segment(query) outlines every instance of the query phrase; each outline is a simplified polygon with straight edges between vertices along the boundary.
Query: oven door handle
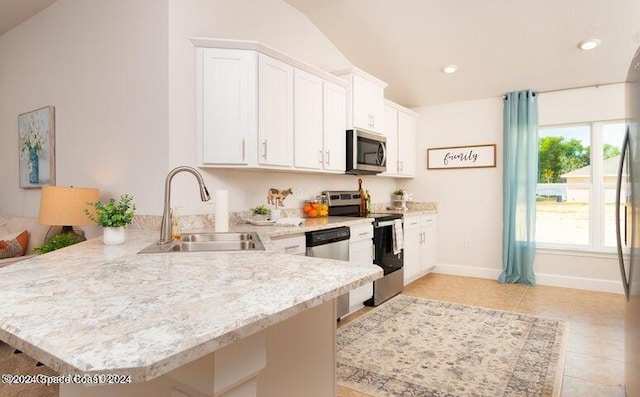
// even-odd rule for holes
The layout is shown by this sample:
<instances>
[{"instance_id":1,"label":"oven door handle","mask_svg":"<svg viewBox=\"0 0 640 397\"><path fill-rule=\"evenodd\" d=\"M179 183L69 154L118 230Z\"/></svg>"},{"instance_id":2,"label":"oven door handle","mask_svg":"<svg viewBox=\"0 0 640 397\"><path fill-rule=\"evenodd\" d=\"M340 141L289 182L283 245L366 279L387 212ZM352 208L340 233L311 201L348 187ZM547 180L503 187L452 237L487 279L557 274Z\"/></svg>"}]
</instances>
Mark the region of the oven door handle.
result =
<instances>
[{"instance_id":1,"label":"oven door handle","mask_svg":"<svg viewBox=\"0 0 640 397\"><path fill-rule=\"evenodd\" d=\"M388 220L390 221L385 221L374 223L374 228L379 228L384 227L391 226L395 224L395 220Z\"/></svg>"}]
</instances>

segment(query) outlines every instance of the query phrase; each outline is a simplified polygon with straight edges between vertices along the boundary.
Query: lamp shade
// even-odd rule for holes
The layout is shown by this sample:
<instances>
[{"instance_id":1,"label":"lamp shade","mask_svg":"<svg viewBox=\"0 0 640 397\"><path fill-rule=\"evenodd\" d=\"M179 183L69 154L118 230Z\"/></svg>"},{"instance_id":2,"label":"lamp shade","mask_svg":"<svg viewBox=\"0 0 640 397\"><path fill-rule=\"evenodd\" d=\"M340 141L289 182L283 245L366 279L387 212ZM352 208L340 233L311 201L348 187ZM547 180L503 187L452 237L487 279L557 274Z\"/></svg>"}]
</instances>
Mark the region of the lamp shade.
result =
<instances>
[{"instance_id":1,"label":"lamp shade","mask_svg":"<svg viewBox=\"0 0 640 397\"><path fill-rule=\"evenodd\" d=\"M90 221L84 212L85 208L91 210L94 208L89 204L99 200L99 189L91 188L63 187L57 186L43 186L42 188L38 223L46 225L71 226L85 226L94 225L94 222Z\"/></svg>"}]
</instances>

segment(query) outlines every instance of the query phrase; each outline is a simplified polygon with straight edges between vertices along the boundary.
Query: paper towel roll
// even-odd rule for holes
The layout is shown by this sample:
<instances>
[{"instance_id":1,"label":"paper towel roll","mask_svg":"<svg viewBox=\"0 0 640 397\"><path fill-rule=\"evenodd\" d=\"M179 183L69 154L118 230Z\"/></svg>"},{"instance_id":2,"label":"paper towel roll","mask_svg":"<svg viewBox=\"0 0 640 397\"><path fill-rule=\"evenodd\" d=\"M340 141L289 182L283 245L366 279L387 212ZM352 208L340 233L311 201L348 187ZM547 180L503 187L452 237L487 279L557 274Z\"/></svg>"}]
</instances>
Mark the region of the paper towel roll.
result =
<instances>
[{"instance_id":1,"label":"paper towel roll","mask_svg":"<svg viewBox=\"0 0 640 397\"><path fill-rule=\"evenodd\" d=\"M227 232L229 228L229 207L228 190L215 190L215 232Z\"/></svg>"}]
</instances>

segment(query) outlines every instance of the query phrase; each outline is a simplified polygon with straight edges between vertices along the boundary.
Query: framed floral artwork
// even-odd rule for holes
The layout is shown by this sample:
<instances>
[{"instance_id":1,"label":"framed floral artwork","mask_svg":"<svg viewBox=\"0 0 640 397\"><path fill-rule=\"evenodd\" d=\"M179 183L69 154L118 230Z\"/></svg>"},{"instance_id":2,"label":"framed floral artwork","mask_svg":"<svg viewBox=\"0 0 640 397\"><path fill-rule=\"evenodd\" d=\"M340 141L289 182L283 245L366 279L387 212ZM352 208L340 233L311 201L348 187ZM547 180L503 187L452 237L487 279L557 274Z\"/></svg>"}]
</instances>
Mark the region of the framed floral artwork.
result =
<instances>
[{"instance_id":1,"label":"framed floral artwork","mask_svg":"<svg viewBox=\"0 0 640 397\"><path fill-rule=\"evenodd\" d=\"M55 110L53 106L48 106L18 115L19 161L19 182L21 188L39 188L45 185L55 185Z\"/></svg>"}]
</instances>

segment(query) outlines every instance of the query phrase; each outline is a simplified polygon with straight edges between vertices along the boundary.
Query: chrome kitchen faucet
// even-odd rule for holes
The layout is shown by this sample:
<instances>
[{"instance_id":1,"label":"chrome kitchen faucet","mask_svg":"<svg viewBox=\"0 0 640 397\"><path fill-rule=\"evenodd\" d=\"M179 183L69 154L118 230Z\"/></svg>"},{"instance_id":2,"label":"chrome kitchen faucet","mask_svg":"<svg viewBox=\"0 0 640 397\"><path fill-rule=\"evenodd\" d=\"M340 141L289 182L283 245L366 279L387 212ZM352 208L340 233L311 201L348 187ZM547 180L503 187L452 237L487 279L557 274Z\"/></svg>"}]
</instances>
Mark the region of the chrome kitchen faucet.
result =
<instances>
[{"instance_id":1,"label":"chrome kitchen faucet","mask_svg":"<svg viewBox=\"0 0 640 397\"><path fill-rule=\"evenodd\" d=\"M157 244L166 244L172 242L171 227L171 217L172 217L170 204L171 182L175 175L181 172L189 172L195 176L199 184L201 200L204 202L210 200L210 196L201 174L194 168L186 166L179 166L170 171L167 176L165 181L164 204L163 214L160 232L160 239Z\"/></svg>"}]
</instances>

